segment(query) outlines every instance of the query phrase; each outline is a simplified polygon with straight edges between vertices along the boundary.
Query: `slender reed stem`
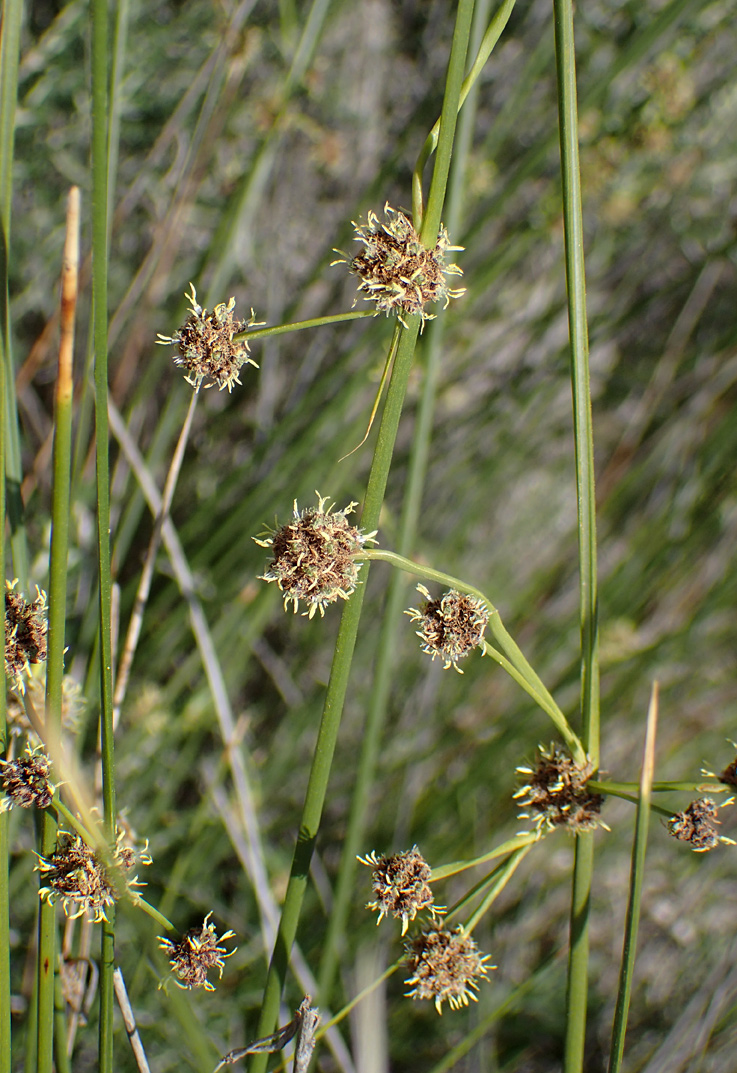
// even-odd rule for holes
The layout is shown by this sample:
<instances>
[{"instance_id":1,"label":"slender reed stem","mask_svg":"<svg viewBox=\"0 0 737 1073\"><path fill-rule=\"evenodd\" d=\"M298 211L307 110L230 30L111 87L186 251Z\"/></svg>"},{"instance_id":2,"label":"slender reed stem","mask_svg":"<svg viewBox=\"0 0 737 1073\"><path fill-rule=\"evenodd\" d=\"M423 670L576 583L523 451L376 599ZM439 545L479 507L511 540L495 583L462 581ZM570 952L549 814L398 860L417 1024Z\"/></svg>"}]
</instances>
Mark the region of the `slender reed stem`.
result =
<instances>
[{"instance_id":1,"label":"slender reed stem","mask_svg":"<svg viewBox=\"0 0 737 1073\"><path fill-rule=\"evenodd\" d=\"M108 318L107 301L108 139L108 9L106 0L93 0L91 11L92 31L92 251L93 334L95 357L95 427L100 623L99 643L101 712L100 719L103 812L106 831L111 846L115 838L115 795L113 749L112 656L109 469L109 441L107 407L108 373L107 335ZM101 1073L113 1073L114 950L114 908L109 908L109 921L102 921L101 932L99 1066Z\"/></svg>"},{"instance_id":2,"label":"slender reed stem","mask_svg":"<svg viewBox=\"0 0 737 1073\"><path fill-rule=\"evenodd\" d=\"M351 905L358 855L363 840L380 744L389 701L406 580L400 572L393 572L389 582L383 613L370 697L347 827L320 966L319 981L320 1003L329 1004ZM428 463L435 400L443 350L444 316L430 321L425 333L424 353L426 357L421 398L414 431L397 540L400 553L407 557L414 547ZM467 107L460 112L445 209L445 219L450 236L459 228L464 181L475 117L475 92ZM475 50L488 14L491 0L476 0L470 43L471 50ZM439 123L433 129L437 142ZM421 190L421 168L418 163Z\"/></svg>"},{"instance_id":3,"label":"slender reed stem","mask_svg":"<svg viewBox=\"0 0 737 1073\"><path fill-rule=\"evenodd\" d=\"M596 771L599 760L599 675L598 666L596 542L592 415L590 395L584 261L584 245L578 143L575 55L572 0L554 0L554 10L559 127L562 179L566 271L571 361L579 541L579 577L581 652L581 699L582 741ZM577 835L576 843L571 914L564 1073L580 1073L583 1065L587 1007L590 891L593 872L593 831Z\"/></svg>"},{"instance_id":4,"label":"slender reed stem","mask_svg":"<svg viewBox=\"0 0 737 1073\"><path fill-rule=\"evenodd\" d=\"M342 616L303 810L302 819L277 937L268 973L258 1030L258 1037L271 1035L276 1025L280 999L307 881L309 864L317 835L345 698L369 568L364 571L363 582L346 604ZM407 316L405 328L398 324L399 341L372 462L362 516L362 524L365 530L377 529L420 323L419 315ZM441 130L435 166L421 238L426 246L436 242L448 175L474 0L459 0L441 119ZM267 1055L256 1054L251 1061L251 1073L264 1073Z\"/></svg>"},{"instance_id":5,"label":"slender reed stem","mask_svg":"<svg viewBox=\"0 0 737 1073\"><path fill-rule=\"evenodd\" d=\"M54 759L60 755L62 694L64 659L70 488L73 386L72 367L79 259L79 223L80 201L78 188L73 187L69 193L62 276L60 349L55 395L55 419L53 465L52 525L49 578L49 610L44 730L47 751ZM38 988L38 1068L41 1073L49 1073L53 1067L55 1011L56 919L55 907L45 900L41 905L39 920ZM57 825L53 810L46 810L41 817L41 853L47 857L55 850Z\"/></svg>"},{"instance_id":6,"label":"slender reed stem","mask_svg":"<svg viewBox=\"0 0 737 1073\"><path fill-rule=\"evenodd\" d=\"M243 340L249 341L267 338L307 329L377 316L375 310L361 310L347 313L329 315L310 319L273 326L258 328L247 329L233 336L234 341Z\"/></svg>"},{"instance_id":7,"label":"slender reed stem","mask_svg":"<svg viewBox=\"0 0 737 1073\"><path fill-rule=\"evenodd\" d=\"M156 517L140 579L116 678L113 702L113 730L117 729L121 707L126 693L131 668L141 631L144 613L152 583L156 556L161 542L163 526L168 517L191 429L199 394L199 388L192 393L187 412L166 479L159 511Z\"/></svg>"},{"instance_id":8,"label":"slender reed stem","mask_svg":"<svg viewBox=\"0 0 737 1073\"><path fill-rule=\"evenodd\" d=\"M9 812L3 812L0 816L0 1073L11 1073L11 1011L9 893ZM7 319L7 232L5 224L6 214L0 214L2 222L3 249L0 253L3 279L0 294L2 305L2 321L0 325L0 346L3 352L0 356L0 414L6 413L7 397L7 367L5 359L5 346ZM3 80L0 101L0 149L3 171L2 186L3 192L10 177L5 175L8 139L5 127L7 120L5 112L7 94L5 57L7 24L4 18L1 32L0 55L2 62ZM3 612L0 618L0 638L5 652L5 627L4 588L6 561L6 511L5 480L0 478L0 564L2 568ZM6 683L4 679L0 689L0 758L6 759L8 739ZM0 476L5 474L6 459L5 436L0 434ZM16 18L18 22L15 48L16 76L20 17L20 4L16 4ZM3 193L3 207L6 200Z\"/></svg>"},{"instance_id":9,"label":"slender reed stem","mask_svg":"<svg viewBox=\"0 0 737 1073\"><path fill-rule=\"evenodd\" d=\"M612 1033L609 1066L609 1073L620 1073L630 1001L640 914L650 814L650 799L653 777L659 689L656 681L652 689L647 722L632 854L630 885L618 994Z\"/></svg>"}]
</instances>

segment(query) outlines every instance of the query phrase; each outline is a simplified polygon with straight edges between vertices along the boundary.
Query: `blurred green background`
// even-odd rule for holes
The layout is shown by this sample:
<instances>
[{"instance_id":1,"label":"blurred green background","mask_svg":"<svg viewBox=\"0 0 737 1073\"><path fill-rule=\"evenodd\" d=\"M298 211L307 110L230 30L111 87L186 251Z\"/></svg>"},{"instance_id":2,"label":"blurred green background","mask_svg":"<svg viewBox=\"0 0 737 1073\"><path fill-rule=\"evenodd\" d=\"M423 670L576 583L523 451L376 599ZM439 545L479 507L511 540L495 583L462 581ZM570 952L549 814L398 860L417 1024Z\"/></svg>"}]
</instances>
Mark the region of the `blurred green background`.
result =
<instances>
[{"instance_id":1,"label":"blurred green background","mask_svg":"<svg viewBox=\"0 0 737 1073\"><path fill-rule=\"evenodd\" d=\"M588 0L576 16L601 572L602 767L614 780L637 778L650 683L662 684L656 779L697 779L703 764L717 772L731 760L737 702L734 671L737 415L735 280L737 177L734 7L723 0ZM161 485L191 391L155 338L182 323L190 280L208 307L235 294L238 312L272 324L350 310L356 287L332 249L353 250L351 221L388 203L409 210L411 167L440 106L455 7L432 0L369 0L321 4L123 0L114 10L116 73L110 294L111 396ZM575 725L578 670L576 519L551 4L520 0L482 78L458 244L467 294L447 311L434 438L416 556L482 587ZM256 580L268 557L250 538L321 493L343 503L362 499L371 444L339 462L364 433L392 329L382 317L254 343L241 389L204 394L172 511L214 639L250 774L271 890L278 900L286 882L337 626L338 610L311 621L283 613L277 592ZM185 930L213 909L219 928L232 927L240 943L215 994L156 991L159 970L138 918L122 913L118 950L149 1057L155 1070L211 1069L220 1054L253 1036L266 967L256 899L237 852L244 830L203 669L168 559L162 552L117 742L118 795L132 825L151 841L147 896ZM403 628L366 852L420 848L432 865L480 853L517 831L513 770L552 736L544 718L499 668L474 653L460 677L423 657L408 618ZM89 30L87 5L40 0L25 7L16 144L10 285L29 519L39 585L43 584L49 513L49 454L64 202L70 183L81 185L89 249ZM535 975L566 939L572 842L560 832L530 853L476 938L498 967L473 1009L444 1015L404 998L396 976L344 1026L357 1073L429 1070L522 983L530 985L456 1068L545 1073L561 1066L564 966ZM632 1071L732 1071L737 1043L734 850L696 856L653 820L626 1068ZM372 570L357 657L299 942L308 964L316 968L354 780L387 573L378 563ZM619 964L634 810L610 801L599 836L593 911L589 1071L605 1069ZM76 443L68 666L83 683L94 716L95 542L89 387L84 373L89 293L85 284L79 318ZM152 521L125 460L113 443L113 541L124 631ZM360 874L341 984L350 996L398 956L397 929L365 912L371 876ZM393 548L422 369L421 343L378 541ZM30 856L18 852L11 891L19 978L35 911ZM91 1069L96 1049L95 1013L78 1036L74 1069ZM324 1071L342 1067L324 1046L317 1061ZM450 882L438 894L447 905L465 889ZM121 1033L117 1068L134 1068ZM30 847L32 832L21 827L16 845ZM311 11L316 33L302 37ZM736 832L728 810L722 832Z\"/></svg>"}]
</instances>

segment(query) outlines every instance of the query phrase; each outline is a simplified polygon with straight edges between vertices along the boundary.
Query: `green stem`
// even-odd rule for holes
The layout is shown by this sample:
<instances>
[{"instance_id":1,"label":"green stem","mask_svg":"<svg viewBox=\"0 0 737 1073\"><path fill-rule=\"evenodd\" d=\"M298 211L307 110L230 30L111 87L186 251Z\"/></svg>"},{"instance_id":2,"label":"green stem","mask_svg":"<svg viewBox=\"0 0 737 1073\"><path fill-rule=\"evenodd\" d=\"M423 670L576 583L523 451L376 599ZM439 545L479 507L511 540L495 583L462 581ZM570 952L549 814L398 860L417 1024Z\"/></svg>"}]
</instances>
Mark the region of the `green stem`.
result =
<instances>
[{"instance_id":1,"label":"green stem","mask_svg":"<svg viewBox=\"0 0 737 1073\"><path fill-rule=\"evenodd\" d=\"M518 835L476 858L450 863L432 870L431 882L435 882L469 869L486 863L499 857L514 853L520 849L531 845L541 840L546 832L536 831L525 832Z\"/></svg>"},{"instance_id":2,"label":"green stem","mask_svg":"<svg viewBox=\"0 0 737 1073\"><path fill-rule=\"evenodd\" d=\"M467 932L472 933L479 922L485 915L493 903L511 879L519 865L532 848L531 844L515 851L511 854L508 860L504 862L493 882L477 908L464 926Z\"/></svg>"},{"instance_id":3,"label":"green stem","mask_svg":"<svg viewBox=\"0 0 737 1073\"><path fill-rule=\"evenodd\" d=\"M384 606L371 689L347 827L326 935L324 940L318 980L318 993L322 1004L329 1005L352 903L358 855L362 847L382 735L390 696L406 583L404 576L397 571L391 574ZM436 394L443 353L444 317L437 317L426 327L424 351L426 357L421 397L414 430L396 545L402 555L409 555L415 542L429 457ZM459 227L465 177L472 139L476 96L474 92L467 108L460 113L444 215L450 235L455 234ZM475 50L487 18L490 0L476 0L470 48Z\"/></svg>"},{"instance_id":4,"label":"green stem","mask_svg":"<svg viewBox=\"0 0 737 1073\"><path fill-rule=\"evenodd\" d=\"M458 103L458 110L460 110L468 97L497 42L506 26L514 6L515 0L503 0L502 5L493 18L478 48L476 57L462 85ZM441 119L434 124L418 157L412 178L413 216L416 222L421 220L423 215L423 202L422 179L425 166L438 143Z\"/></svg>"},{"instance_id":5,"label":"green stem","mask_svg":"<svg viewBox=\"0 0 737 1073\"><path fill-rule=\"evenodd\" d=\"M589 375L584 259L584 245L578 143L575 55L572 0L554 0L554 10L559 129L562 181L566 271L571 362L579 539L579 588L581 644L581 700L582 742L596 771L599 761L599 695L595 502L593 456L593 435ZM581 1073L583 1066L587 1007L590 897L594 863L593 831L577 835L575 856L571 912L564 1073Z\"/></svg>"},{"instance_id":6,"label":"green stem","mask_svg":"<svg viewBox=\"0 0 737 1073\"><path fill-rule=\"evenodd\" d=\"M348 601L342 614L324 706L307 789L300 828L275 945L268 972L258 1030L258 1037L271 1035L276 1026L280 1000L307 882L309 865L317 835L345 698L369 570L367 564L361 584ZM373 457L361 521L367 532L378 527L397 432L421 321L419 314L406 317L406 327L396 326L399 341ZM421 237L426 246L436 242L446 187L473 6L473 0L460 0L451 50L441 122L441 133L428 206ZM252 1073L264 1073L268 1058L267 1054L255 1054L251 1063Z\"/></svg>"},{"instance_id":7,"label":"green stem","mask_svg":"<svg viewBox=\"0 0 737 1073\"><path fill-rule=\"evenodd\" d=\"M332 324L352 321L376 316L375 310L363 310L346 313L313 318L304 321L294 322L268 327L247 329L233 336L234 341L251 341Z\"/></svg>"},{"instance_id":8,"label":"green stem","mask_svg":"<svg viewBox=\"0 0 737 1073\"><path fill-rule=\"evenodd\" d=\"M9 885L9 811L0 814L0 1073L10 1073L12 1064L11 1045L12 1023L10 966ZM10 117L6 114L9 90L17 82L17 74L21 5L16 3L14 17L14 46L8 58L15 56L15 76L10 80L6 62L6 35L9 31L10 5L6 6L1 30L0 49L2 68L0 88L0 159L2 166L0 189L4 192L10 185L10 168L13 122L5 130ZM2 229L3 248L0 252L2 279L0 289L1 314L0 333L0 414L6 413L7 397L7 366L5 358L8 319L7 288L7 229L5 223L6 215L4 210L0 215L3 222ZM6 459L5 436L0 434L0 566L2 570L3 613L0 617L0 638L5 652L5 621L4 604L6 557L6 490L5 471ZM6 759L8 738L6 682L4 678L0 690L0 758ZM17 92L13 89L12 98L13 116ZM3 210L9 198L3 193Z\"/></svg>"},{"instance_id":9,"label":"green stem","mask_svg":"<svg viewBox=\"0 0 737 1073\"><path fill-rule=\"evenodd\" d=\"M108 326L107 291L108 137L108 10L106 0L92 0L92 254L93 332L95 355L95 425L100 631L99 635L101 708L100 719L103 812L105 829L110 845L115 842L115 795L113 749L112 656L109 470L109 442L107 404L108 380L107 330ZM101 1073L113 1073L114 956L114 908L109 907L110 920L102 923L100 979L100 1017L98 1065Z\"/></svg>"}]
</instances>

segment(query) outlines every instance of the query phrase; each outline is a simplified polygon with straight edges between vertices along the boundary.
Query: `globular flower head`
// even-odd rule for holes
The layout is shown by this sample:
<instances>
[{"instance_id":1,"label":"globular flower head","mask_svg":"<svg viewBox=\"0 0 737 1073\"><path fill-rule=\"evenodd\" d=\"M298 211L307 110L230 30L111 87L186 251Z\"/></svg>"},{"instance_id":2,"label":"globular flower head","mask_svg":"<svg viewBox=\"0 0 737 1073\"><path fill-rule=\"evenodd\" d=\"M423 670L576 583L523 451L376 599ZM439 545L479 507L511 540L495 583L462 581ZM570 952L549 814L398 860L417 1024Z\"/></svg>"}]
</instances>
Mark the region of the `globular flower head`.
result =
<instances>
[{"instance_id":1,"label":"globular flower head","mask_svg":"<svg viewBox=\"0 0 737 1073\"><path fill-rule=\"evenodd\" d=\"M421 910L428 909L434 916L440 909L434 905L434 897L429 885L431 870L415 845L410 851L379 857L374 850L365 857L358 858L361 862L373 868L372 872L374 900L368 903L366 908L378 912L377 926L389 913L396 919L402 919L402 936L406 933L409 924Z\"/></svg>"},{"instance_id":2,"label":"globular flower head","mask_svg":"<svg viewBox=\"0 0 737 1073\"><path fill-rule=\"evenodd\" d=\"M600 818L600 813L603 797L588 790L586 785L592 774L592 765L588 762L582 765L574 761L566 751L554 744L549 749L539 746L536 768L522 766L515 770L525 778L513 798L520 800L527 811L520 814L521 818L534 819L537 827L551 829L563 825L573 833L590 830L600 826L607 828Z\"/></svg>"},{"instance_id":3,"label":"globular flower head","mask_svg":"<svg viewBox=\"0 0 737 1073\"><path fill-rule=\"evenodd\" d=\"M56 788L48 781L51 763L40 746L33 749L27 746L25 755L14 761L0 761L0 789L5 796L0 801L0 812L7 811L15 805L25 808L35 807L45 810L50 804Z\"/></svg>"},{"instance_id":4,"label":"globular flower head","mask_svg":"<svg viewBox=\"0 0 737 1073\"><path fill-rule=\"evenodd\" d=\"M235 933L230 929L218 938L214 924L208 923L213 913L208 913L201 928L192 928L177 942L159 936L159 945L168 955L172 971L177 977L177 985L185 989L200 988L207 990L215 990L214 986L207 978L208 969L217 968L222 978L224 958L234 953L236 948L228 951L221 945L224 940L233 937Z\"/></svg>"},{"instance_id":5,"label":"globular flower head","mask_svg":"<svg viewBox=\"0 0 737 1073\"><path fill-rule=\"evenodd\" d=\"M192 294L185 295L193 308L185 324L171 336L158 334L157 342L163 345L175 345L180 353L173 359L177 366L186 370L185 380L198 390L203 384L207 388L216 384L220 390L226 387L230 393L234 384L240 384L239 372L243 364L257 365L249 356L249 346L245 340L234 341L234 336L257 323L252 309L249 321L241 321L234 319L235 298L231 298L228 303L219 303L210 313L198 304L194 285L190 284Z\"/></svg>"},{"instance_id":6,"label":"globular flower head","mask_svg":"<svg viewBox=\"0 0 737 1073\"><path fill-rule=\"evenodd\" d=\"M80 836L61 831L58 837L56 851L47 858L40 855L38 869L42 872L43 884L38 894L52 905L56 897L60 897L65 914L72 919L86 914L94 921L99 922L107 918L107 910L120 897L120 891L100 853L87 844ZM152 862L145 849L138 851L125 843L125 833L119 830L112 860L113 868L124 874L130 873L136 864L148 865ZM141 885L136 876L130 878L126 876L124 884L129 896L136 897L136 887Z\"/></svg>"},{"instance_id":7,"label":"globular flower head","mask_svg":"<svg viewBox=\"0 0 737 1073\"><path fill-rule=\"evenodd\" d=\"M463 248L450 245L446 229L441 227L435 246L431 250L425 247L410 221L405 215L386 204L384 210L386 222L382 224L374 212L369 211L366 224L354 224L356 240L363 244L363 251L351 259L346 257L332 263L347 263L360 280L358 289L366 300L375 302L377 313L404 315L419 314L423 322L433 317L424 311L427 304L443 301L445 309L450 300L464 294L464 289L449 288L446 276L463 274L458 266L445 263L445 254Z\"/></svg>"},{"instance_id":8,"label":"globular flower head","mask_svg":"<svg viewBox=\"0 0 737 1073\"><path fill-rule=\"evenodd\" d=\"M47 654L46 595L36 587L37 597L31 603L15 590L17 579L10 582L6 580L5 607L5 673L16 691L22 694L25 688L25 679L30 671L30 665L45 661Z\"/></svg>"},{"instance_id":9,"label":"globular flower head","mask_svg":"<svg viewBox=\"0 0 737 1073\"><path fill-rule=\"evenodd\" d=\"M737 756L719 774L706 769L702 769L702 775L707 777L716 779L724 785L737 789ZM737 749L737 743L730 741L733 748Z\"/></svg>"},{"instance_id":10,"label":"globular flower head","mask_svg":"<svg viewBox=\"0 0 737 1073\"><path fill-rule=\"evenodd\" d=\"M469 1000L477 1001L478 980L488 979L488 971L494 967L487 964L490 956L481 954L474 939L460 926L453 930L438 928L427 929L407 942L407 966L411 974L405 982L413 987L406 995L417 1000L432 1000L438 1013L442 1014L442 1003L447 1000L452 1010L468 1004Z\"/></svg>"},{"instance_id":11,"label":"globular flower head","mask_svg":"<svg viewBox=\"0 0 737 1073\"><path fill-rule=\"evenodd\" d=\"M719 843L734 844L731 839L719 835L716 826L719 822L717 815L718 807L711 798L705 797L692 802L685 810L670 817L667 822L669 833L678 840L688 843L695 852L707 852L715 848ZM722 806L732 804L733 798L722 803Z\"/></svg>"},{"instance_id":12,"label":"globular flower head","mask_svg":"<svg viewBox=\"0 0 737 1073\"><path fill-rule=\"evenodd\" d=\"M285 610L291 602L296 613L301 600L309 607L306 613L311 619L318 609L323 616L325 606L340 599L347 599L357 586L361 564L354 559L367 542L373 542L375 533L366 533L348 523L347 516L356 507L354 502L339 512L330 508L327 499L318 494L318 505L299 511L295 500L292 521L274 531L268 530L254 541L261 546L271 548L274 558L260 579L277 584L283 595Z\"/></svg>"},{"instance_id":13,"label":"globular flower head","mask_svg":"<svg viewBox=\"0 0 737 1073\"><path fill-rule=\"evenodd\" d=\"M489 609L478 599L454 590L447 591L441 598L433 600L428 590L421 584L416 588L428 601L419 608L406 610L412 621L420 623L421 628L416 632L422 643L422 650L433 658L440 657L444 662L444 670L452 666L457 672L463 673L457 662L480 644L489 620Z\"/></svg>"}]
</instances>

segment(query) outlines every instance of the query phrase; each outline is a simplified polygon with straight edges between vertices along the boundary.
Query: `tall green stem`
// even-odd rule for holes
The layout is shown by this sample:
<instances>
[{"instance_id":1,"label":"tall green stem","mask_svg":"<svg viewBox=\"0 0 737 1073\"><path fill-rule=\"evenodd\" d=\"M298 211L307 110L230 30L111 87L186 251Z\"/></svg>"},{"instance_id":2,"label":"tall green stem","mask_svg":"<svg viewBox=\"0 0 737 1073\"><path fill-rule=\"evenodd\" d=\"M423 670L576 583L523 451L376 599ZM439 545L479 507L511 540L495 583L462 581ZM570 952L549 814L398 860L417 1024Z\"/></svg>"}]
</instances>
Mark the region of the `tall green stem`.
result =
<instances>
[{"instance_id":1,"label":"tall green stem","mask_svg":"<svg viewBox=\"0 0 737 1073\"><path fill-rule=\"evenodd\" d=\"M281 993L285 979L307 881L309 865L317 835L345 698L368 574L367 563L361 585L347 603L342 615L303 811L302 819L277 937L268 973L258 1031L259 1036L270 1035L276 1025ZM377 529L420 323L419 314L406 318L406 327L396 324L399 341L373 458L361 520L364 530ZM449 62L437 157L421 237L426 245L434 245L438 233L450 162L474 0L460 0ZM251 1063L252 1073L264 1073L268 1055L255 1054Z\"/></svg>"},{"instance_id":2,"label":"tall green stem","mask_svg":"<svg viewBox=\"0 0 737 1073\"><path fill-rule=\"evenodd\" d=\"M599 758L599 681L597 647L597 591L593 435L590 394L585 286L583 222L579 163L575 55L572 0L554 0L555 39L566 267L573 404L579 542L581 659L581 699L582 741L596 770ZM570 933L565 1052L565 1073L579 1073L583 1065L587 1006L590 896L593 871L593 832L579 834L576 841Z\"/></svg>"},{"instance_id":3,"label":"tall green stem","mask_svg":"<svg viewBox=\"0 0 737 1073\"><path fill-rule=\"evenodd\" d=\"M8 833L9 813L0 813L0 1073L11 1073L11 1012L9 894L9 840ZM2 568L3 612L0 618L0 639L5 652L5 615L4 611L5 551L6 508L5 485L5 436L0 434L0 564ZM0 757L6 760L8 736L6 684L4 680L0 689ZM5 413L7 389L7 370L4 355L0 354L0 414ZM4 315L7 316L7 287L3 286ZM7 265L3 251L3 275L7 281ZM4 336L4 322L0 327L0 335ZM6 143L3 138L0 148ZM4 40L2 50L4 59Z\"/></svg>"},{"instance_id":4,"label":"tall green stem","mask_svg":"<svg viewBox=\"0 0 737 1073\"><path fill-rule=\"evenodd\" d=\"M95 421L100 627L101 712L100 721L104 826L111 846L115 836L115 795L113 753L113 726L110 533L109 470L109 444L107 406L108 379L107 324L108 114L108 14L106 0L92 0L92 236L93 272L93 332L95 356ZM113 1073L114 915L110 908L110 922L103 922L101 946L99 1067L102 1073Z\"/></svg>"}]
</instances>

